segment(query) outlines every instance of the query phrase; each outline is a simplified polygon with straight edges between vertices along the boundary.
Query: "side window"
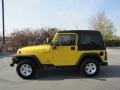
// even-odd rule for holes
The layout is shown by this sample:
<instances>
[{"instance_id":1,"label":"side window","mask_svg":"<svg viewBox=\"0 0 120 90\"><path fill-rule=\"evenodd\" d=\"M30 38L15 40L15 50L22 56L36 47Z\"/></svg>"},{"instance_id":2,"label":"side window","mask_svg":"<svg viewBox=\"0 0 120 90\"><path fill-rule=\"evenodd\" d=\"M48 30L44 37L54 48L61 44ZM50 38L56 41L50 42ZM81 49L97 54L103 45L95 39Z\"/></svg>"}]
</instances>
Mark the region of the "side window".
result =
<instances>
[{"instance_id":1,"label":"side window","mask_svg":"<svg viewBox=\"0 0 120 90\"><path fill-rule=\"evenodd\" d=\"M60 46L75 46L76 44L76 35L74 34L59 34L57 41L57 45Z\"/></svg>"},{"instance_id":2,"label":"side window","mask_svg":"<svg viewBox=\"0 0 120 90\"><path fill-rule=\"evenodd\" d=\"M103 45L103 41L100 34L95 32L94 33L92 32L86 33L82 32L80 35L80 41L79 39L80 44L79 48L80 46L80 49L89 50L95 49L95 50L103 48L104 44Z\"/></svg>"}]
</instances>

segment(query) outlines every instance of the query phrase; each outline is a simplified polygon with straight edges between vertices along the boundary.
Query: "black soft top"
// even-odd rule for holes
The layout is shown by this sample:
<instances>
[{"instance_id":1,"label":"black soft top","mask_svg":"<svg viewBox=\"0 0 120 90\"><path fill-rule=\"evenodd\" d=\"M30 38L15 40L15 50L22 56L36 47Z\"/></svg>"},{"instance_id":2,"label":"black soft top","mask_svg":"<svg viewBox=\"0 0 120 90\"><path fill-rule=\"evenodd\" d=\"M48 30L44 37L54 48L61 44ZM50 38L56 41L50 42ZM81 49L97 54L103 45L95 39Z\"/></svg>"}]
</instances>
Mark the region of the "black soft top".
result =
<instances>
[{"instance_id":1,"label":"black soft top","mask_svg":"<svg viewBox=\"0 0 120 90\"><path fill-rule=\"evenodd\" d=\"M67 30L65 31L59 31L59 33L76 33L78 36L78 41L77 46L78 44L78 50L104 50L105 48L104 42L102 36L100 32L95 30Z\"/></svg>"},{"instance_id":2,"label":"black soft top","mask_svg":"<svg viewBox=\"0 0 120 90\"><path fill-rule=\"evenodd\" d=\"M59 31L59 33L74 33L78 34L82 32L87 33L91 32L94 33L101 33L99 31L93 30L67 30L63 31Z\"/></svg>"}]
</instances>

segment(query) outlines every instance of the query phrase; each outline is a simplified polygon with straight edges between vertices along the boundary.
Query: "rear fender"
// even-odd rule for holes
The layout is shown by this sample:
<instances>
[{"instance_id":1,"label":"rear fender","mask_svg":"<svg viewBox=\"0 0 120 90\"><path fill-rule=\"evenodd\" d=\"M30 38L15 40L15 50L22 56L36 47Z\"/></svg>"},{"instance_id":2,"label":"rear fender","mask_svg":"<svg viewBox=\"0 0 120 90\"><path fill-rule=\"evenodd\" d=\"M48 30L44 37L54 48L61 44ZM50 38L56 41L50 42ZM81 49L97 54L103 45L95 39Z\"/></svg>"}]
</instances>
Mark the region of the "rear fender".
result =
<instances>
[{"instance_id":1,"label":"rear fender","mask_svg":"<svg viewBox=\"0 0 120 90\"><path fill-rule=\"evenodd\" d=\"M101 58L99 54L97 53L86 53L81 56L80 57L77 63L78 66L80 66L86 58L94 58L99 62L97 63L102 64L103 63Z\"/></svg>"}]
</instances>

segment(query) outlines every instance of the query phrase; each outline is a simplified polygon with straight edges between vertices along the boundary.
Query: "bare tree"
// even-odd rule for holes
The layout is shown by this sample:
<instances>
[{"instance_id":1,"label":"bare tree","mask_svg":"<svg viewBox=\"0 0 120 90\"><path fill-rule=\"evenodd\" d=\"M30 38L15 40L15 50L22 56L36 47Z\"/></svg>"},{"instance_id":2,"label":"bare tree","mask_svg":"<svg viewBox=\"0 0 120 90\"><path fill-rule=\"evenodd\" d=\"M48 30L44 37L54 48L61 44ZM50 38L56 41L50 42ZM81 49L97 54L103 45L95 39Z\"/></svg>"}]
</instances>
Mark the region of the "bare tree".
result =
<instances>
[{"instance_id":1,"label":"bare tree","mask_svg":"<svg viewBox=\"0 0 120 90\"><path fill-rule=\"evenodd\" d=\"M111 20L108 19L104 11L99 13L97 15L91 19L89 29L92 30L97 30L101 32L105 40L106 39L110 39L114 37L114 33L116 29L115 29L114 25L111 21Z\"/></svg>"},{"instance_id":2,"label":"bare tree","mask_svg":"<svg viewBox=\"0 0 120 90\"><path fill-rule=\"evenodd\" d=\"M11 32L10 39L10 43L11 41L10 46L13 47L14 50L16 50L21 47L26 46L27 46L27 45L29 41L29 36L31 33L29 29L24 29L21 31L17 30L12 33Z\"/></svg>"},{"instance_id":3,"label":"bare tree","mask_svg":"<svg viewBox=\"0 0 120 90\"><path fill-rule=\"evenodd\" d=\"M47 37L52 38L54 35L58 30L57 28L48 28L34 29L36 30L32 29L27 28L20 30L16 30L10 34L9 38L10 38L9 42L9 46L13 48L14 52L15 51L19 48L26 46L35 45L42 44L46 42L46 39Z\"/></svg>"}]
</instances>

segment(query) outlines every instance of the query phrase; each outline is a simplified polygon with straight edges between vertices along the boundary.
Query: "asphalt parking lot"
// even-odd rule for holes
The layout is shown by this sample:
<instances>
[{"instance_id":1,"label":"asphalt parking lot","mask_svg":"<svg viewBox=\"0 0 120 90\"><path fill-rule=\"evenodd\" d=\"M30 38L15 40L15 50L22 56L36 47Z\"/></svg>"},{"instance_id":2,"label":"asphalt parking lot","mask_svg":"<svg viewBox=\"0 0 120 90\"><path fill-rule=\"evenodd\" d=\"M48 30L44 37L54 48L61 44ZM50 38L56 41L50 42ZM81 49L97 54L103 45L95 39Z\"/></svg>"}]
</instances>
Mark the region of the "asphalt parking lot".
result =
<instances>
[{"instance_id":1,"label":"asphalt parking lot","mask_svg":"<svg viewBox=\"0 0 120 90\"><path fill-rule=\"evenodd\" d=\"M101 67L101 70L98 76L93 78L85 78L81 76L79 72L78 72L73 69L47 69L38 73L36 76L37 77L33 80L24 80L18 77L17 73L16 75L16 71L15 67L11 68L9 65L10 61L11 61L11 57L8 55L1 54L0 57L0 90L120 90L120 49L108 49L108 58L109 66L107 67Z\"/></svg>"}]
</instances>

